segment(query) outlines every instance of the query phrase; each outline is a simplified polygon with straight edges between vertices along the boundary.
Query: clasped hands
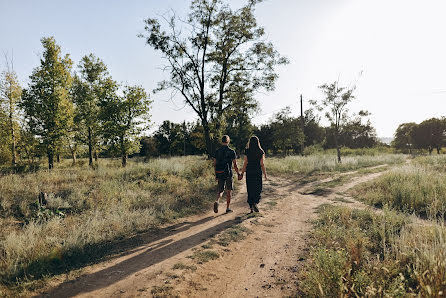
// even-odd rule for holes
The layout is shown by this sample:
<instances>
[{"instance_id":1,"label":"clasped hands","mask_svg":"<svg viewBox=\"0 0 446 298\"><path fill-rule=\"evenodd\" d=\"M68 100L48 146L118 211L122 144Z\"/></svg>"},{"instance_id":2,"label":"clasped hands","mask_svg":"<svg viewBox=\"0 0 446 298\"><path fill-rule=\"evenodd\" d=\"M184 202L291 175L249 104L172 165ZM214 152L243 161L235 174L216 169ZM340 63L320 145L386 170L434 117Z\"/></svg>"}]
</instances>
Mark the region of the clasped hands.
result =
<instances>
[{"instance_id":1,"label":"clasped hands","mask_svg":"<svg viewBox=\"0 0 446 298\"><path fill-rule=\"evenodd\" d=\"M243 173L239 173L238 176L238 180L242 180L243 178Z\"/></svg>"}]
</instances>

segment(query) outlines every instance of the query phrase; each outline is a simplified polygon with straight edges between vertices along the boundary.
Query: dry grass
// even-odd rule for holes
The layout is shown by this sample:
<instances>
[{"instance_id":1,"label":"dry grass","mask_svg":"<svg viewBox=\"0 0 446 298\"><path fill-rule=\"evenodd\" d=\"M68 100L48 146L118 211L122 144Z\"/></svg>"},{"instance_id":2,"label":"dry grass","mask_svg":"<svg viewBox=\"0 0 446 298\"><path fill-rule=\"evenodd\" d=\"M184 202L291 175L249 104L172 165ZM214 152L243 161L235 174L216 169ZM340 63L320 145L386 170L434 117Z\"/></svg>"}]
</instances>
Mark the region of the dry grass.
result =
<instances>
[{"instance_id":1,"label":"dry grass","mask_svg":"<svg viewBox=\"0 0 446 298\"><path fill-rule=\"evenodd\" d=\"M105 254L110 243L141 231L145 231L175 218L203 210L213 198L214 181L210 162L203 157L188 157L184 158L158 159L147 162L130 162L127 168L121 168L118 160L101 160L97 170L90 170L87 165L71 167L67 163L50 172L44 170L23 175L7 175L0 178L0 293L2 284L12 287L25 281L33 280L81 266ZM47 206L39 206L37 201L38 195L42 191L50 194Z\"/></svg>"},{"instance_id":2,"label":"dry grass","mask_svg":"<svg viewBox=\"0 0 446 298\"><path fill-rule=\"evenodd\" d=\"M289 156L282 158L266 158L266 166L269 172L276 174L310 174L316 172L343 172L355 170L362 168L380 165L383 164L396 164L404 162L406 156L399 154L364 155L350 156L346 156L342 158L342 163L337 163L336 159L336 155L316 154L318 155L304 156Z\"/></svg>"},{"instance_id":3,"label":"dry grass","mask_svg":"<svg viewBox=\"0 0 446 298\"><path fill-rule=\"evenodd\" d=\"M381 207L387 205L395 209L431 218L441 217L444 218L446 211L446 158L441 156L436 157L423 157L417 158L410 164L395 169L368 183L359 186L354 189L353 193L357 198L377 207Z\"/></svg>"},{"instance_id":4,"label":"dry grass","mask_svg":"<svg viewBox=\"0 0 446 298\"><path fill-rule=\"evenodd\" d=\"M383 214L376 214L371 211L352 209L345 207L324 206L320 213L320 217L315 223L315 229L312 235L313 246L310 252L310 259L300 277L300 295L308 297L404 297L411 296L432 297L440 297L446 293L446 228L433 222L429 222L424 225L418 225L411 223L411 219L406 215L385 209Z\"/></svg>"}]
</instances>

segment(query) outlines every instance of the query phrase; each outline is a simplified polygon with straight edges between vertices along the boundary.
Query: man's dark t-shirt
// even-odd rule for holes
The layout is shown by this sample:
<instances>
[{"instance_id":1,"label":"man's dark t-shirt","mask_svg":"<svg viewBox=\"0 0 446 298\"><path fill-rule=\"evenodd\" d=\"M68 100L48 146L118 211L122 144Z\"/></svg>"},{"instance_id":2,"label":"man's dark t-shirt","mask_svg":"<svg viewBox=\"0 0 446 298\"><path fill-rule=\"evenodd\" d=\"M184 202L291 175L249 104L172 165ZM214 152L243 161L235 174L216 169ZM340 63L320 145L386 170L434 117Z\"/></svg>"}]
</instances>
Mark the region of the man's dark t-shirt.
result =
<instances>
[{"instance_id":1,"label":"man's dark t-shirt","mask_svg":"<svg viewBox=\"0 0 446 298\"><path fill-rule=\"evenodd\" d=\"M218 149L216 151L214 157L216 160L216 172L219 172L224 171L226 177L232 177L232 161L236 158L236 154L234 150L230 149L227 145L223 145Z\"/></svg>"}]
</instances>

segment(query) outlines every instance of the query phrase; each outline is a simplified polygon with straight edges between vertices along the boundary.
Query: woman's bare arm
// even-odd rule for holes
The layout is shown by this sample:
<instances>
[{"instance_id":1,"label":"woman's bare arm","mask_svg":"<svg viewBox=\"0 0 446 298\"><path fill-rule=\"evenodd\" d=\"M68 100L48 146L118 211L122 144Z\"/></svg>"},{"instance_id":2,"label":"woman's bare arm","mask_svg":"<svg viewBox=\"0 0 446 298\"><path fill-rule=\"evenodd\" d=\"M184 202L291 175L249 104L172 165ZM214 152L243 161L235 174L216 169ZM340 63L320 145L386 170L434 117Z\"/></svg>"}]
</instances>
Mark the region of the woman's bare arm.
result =
<instances>
[{"instance_id":1,"label":"woman's bare arm","mask_svg":"<svg viewBox=\"0 0 446 298\"><path fill-rule=\"evenodd\" d=\"M244 157L244 162L243 167L241 172L241 176L242 175L245 173L248 162L246 154Z\"/></svg>"},{"instance_id":2,"label":"woman's bare arm","mask_svg":"<svg viewBox=\"0 0 446 298\"><path fill-rule=\"evenodd\" d=\"M269 180L268 179L265 166L264 163L265 156L264 153L261 159L260 158L260 163L262 171L264 175L265 180Z\"/></svg>"}]
</instances>

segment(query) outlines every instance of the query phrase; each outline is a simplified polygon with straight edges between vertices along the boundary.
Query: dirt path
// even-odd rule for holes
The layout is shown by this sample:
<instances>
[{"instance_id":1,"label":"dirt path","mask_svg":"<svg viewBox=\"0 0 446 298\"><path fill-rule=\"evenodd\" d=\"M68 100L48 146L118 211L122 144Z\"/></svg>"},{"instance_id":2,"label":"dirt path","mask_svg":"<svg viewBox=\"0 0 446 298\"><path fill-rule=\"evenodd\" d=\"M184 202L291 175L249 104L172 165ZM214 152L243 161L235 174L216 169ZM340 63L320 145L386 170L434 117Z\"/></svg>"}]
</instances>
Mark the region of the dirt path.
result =
<instances>
[{"instance_id":1,"label":"dirt path","mask_svg":"<svg viewBox=\"0 0 446 298\"><path fill-rule=\"evenodd\" d=\"M73 280L54 280L40 297L150 297L154 296L165 297L242 297L282 297L295 293L298 272L307 248L306 237L311 228L311 220L317 217L317 207L325 203L336 204L337 193L345 191L357 184L377 177L383 173L373 173L354 178L346 184L333 188L332 192L323 196L300 194L322 181L307 184L303 186L284 178L274 177L264 183L264 191L259 214L247 215L246 190L244 184L240 184L240 189L233 199L233 213L225 214L221 212L216 215L211 211L203 215L188 218L182 222L162 229L157 235L143 235L140 246L111 257L108 261L85 268L81 276ZM221 241L229 230L235 237Z\"/></svg>"}]
</instances>

